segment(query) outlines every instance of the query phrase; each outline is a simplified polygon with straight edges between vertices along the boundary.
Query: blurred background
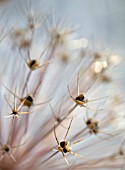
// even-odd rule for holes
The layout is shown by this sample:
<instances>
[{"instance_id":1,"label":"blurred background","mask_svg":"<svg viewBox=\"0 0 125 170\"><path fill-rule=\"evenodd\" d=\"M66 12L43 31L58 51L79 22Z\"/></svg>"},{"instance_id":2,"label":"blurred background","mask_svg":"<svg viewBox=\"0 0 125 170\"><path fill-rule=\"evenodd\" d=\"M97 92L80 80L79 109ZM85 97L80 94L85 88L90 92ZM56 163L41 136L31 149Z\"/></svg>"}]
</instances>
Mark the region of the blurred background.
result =
<instances>
[{"instance_id":1,"label":"blurred background","mask_svg":"<svg viewBox=\"0 0 125 170\"><path fill-rule=\"evenodd\" d=\"M120 1L114 0L104 0L106 1L100 0L95 0L97 1L89 0L52 0L54 1L48 0L44 0L40 1L39 0L35 1L32 1L34 5L34 9L36 6L36 8L44 11L46 9L47 13L55 15L59 20L63 19L68 23L78 24L77 25L79 29L79 35L81 36L85 36L90 37L96 40L97 39L103 40L105 42L109 45L114 47L120 50L124 47L125 41L124 27L125 21L125 1L123 0L118 0ZM12 8L8 9L7 7L8 14L10 10L12 16ZM12 18L14 21L14 16L16 13L15 14L13 10L13 18ZM1 10L3 6L1 3ZM23 1L24 0L20 0L20 2ZM5 0L2 2L6 1L8 0Z\"/></svg>"},{"instance_id":2,"label":"blurred background","mask_svg":"<svg viewBox=\"0 0 125 170\"><path fill-rule=\"evenodd\" d=\"M94 42L96 45L92 47L95 48L108 48L122 56L123 59L121 64L118 69L120 72L120 74L116 75L118 79L122 84L122 88L124 87L124 83L123 76L125 70L124 68L125 64L124 59L125 51L124 53L125 39L125 27L125 1L123 0L95 0L97 1L89 0L41 0L43 1L38 0L36 1L32 1L34 9L36 8L37 11L42 11L47 13L47 15L53 16L58 20L62 21L66 25L70 23L71 25L75 26L76 30L78 33L80 38L84 38L88 39L88 46L90 42ZM6 10L4 17L3 18L2 16L0 20L3 25L3 20L5 20L4 25L7 29L10 23L13 25L14 20L18 26L17 21L17 19L19 24L23 23L19 16L18 17L17 13L19 9L15 9L15 7L11 1L12 0L6 0L2 1L1 0L0 10L3 11L3 5ZM19 0L19 2L24 2L21 4L25 5L26 1L22 0ZM9 2L6 4L4 4L4 1ZM11 8L10 6L11 3Z\"/></svg>"}]
</instances>

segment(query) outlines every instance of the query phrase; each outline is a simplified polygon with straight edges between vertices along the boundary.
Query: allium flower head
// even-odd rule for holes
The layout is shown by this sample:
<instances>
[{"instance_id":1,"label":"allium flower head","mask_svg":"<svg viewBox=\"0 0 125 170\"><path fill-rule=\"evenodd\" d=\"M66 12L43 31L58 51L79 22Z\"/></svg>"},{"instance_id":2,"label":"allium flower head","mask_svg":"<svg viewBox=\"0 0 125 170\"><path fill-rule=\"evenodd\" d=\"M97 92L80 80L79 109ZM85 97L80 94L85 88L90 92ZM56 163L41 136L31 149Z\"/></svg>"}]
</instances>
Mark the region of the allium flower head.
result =
<instances>
[{"instance_id":1,"label":"allium flower head","mask_svg":"<svg viewBox=\"0 0 125 170\"><path fill-rule=\"evenodd\" d=\"M1 64L0 71L0 159L0 170L39 170L44 169L49 170L56 169L64 170L73 169L119 169L124 167L124 147L125 143L124 134L124 102L120 93L119 86L116 88L117 81L114 76L116 73L115 67L119 67L121 56L112 49L94 49L90 48L97 46L90 39L84 38L77 33L77 29L70 24L68 25L60 19L56 19L47 11L41 10L41 2L26 0L28 1L3 1L1 8L1 17L2 17L0 29L0 60ZM7 29L4 24L5 20L9 20Z\"/></svg>"}]
</instances>

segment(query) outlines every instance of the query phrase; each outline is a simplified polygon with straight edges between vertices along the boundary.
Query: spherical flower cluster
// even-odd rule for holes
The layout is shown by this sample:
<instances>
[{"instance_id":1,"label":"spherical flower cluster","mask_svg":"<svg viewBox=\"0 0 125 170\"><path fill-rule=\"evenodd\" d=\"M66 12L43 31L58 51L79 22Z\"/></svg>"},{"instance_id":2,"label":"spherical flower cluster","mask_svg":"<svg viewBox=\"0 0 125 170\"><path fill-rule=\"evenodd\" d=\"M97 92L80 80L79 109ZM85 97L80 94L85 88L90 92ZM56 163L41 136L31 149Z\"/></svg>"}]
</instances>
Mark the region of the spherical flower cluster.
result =
<instances>
[{"instance_id":1,"label":"spherical flower cluster","mask_svg":"<svg viewBox=\"0 0 125 170\"><path fill-rule=\"evenodd\" d=\"M115 66L119 66L121 58L118 54L112 52L112 49L95 49L96 44L92 44L91 40L85 38L79 37L75 27L71 26L67 26L64 22L58 21L54 18L41 10L37 10L34 1L26 0L28 1L0 1L1 5L0 36L0 60L1 64L0 71L0 170L39 170L43 169L48 170L79 169L117 169L124 168L124 146L125 142L124 135L124 102L120 93L119 87L116 87L117 83L115 79ZM10 11L8 16L7 9Z\"/></svg>"}]
</instances>

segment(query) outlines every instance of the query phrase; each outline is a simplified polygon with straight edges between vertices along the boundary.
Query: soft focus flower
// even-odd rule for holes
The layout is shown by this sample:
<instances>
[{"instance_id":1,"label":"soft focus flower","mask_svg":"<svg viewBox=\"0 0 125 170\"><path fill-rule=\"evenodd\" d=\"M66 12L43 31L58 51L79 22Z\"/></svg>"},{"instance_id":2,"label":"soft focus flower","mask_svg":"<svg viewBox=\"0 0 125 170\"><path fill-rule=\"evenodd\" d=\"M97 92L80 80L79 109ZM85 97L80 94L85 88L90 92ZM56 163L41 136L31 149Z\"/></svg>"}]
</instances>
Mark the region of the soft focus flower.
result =
<instances>
[{"instance_id":1,"label":"soft focus flower","mask_svg":"<svg viewBox=\"0 0 125 170\"><path fill-rule=\"evenodd\" d=\"M55 169L61 170L66 169L117 169L124 167L124 145L125 141L124 136L124 99L122 102L120 92L117 96L112 93L118 89L113 87L117 83L113 76L113 68L120 63L121 59L120 55L113 53L111 48L109 53L99 50L95 51L91 49L90 44L91 39L80 38L74 28L60 21L51 20L51 16L37 7L41 5L39 2L27 0L28 1L14 1L5 3L1 15L5 18L0 22L3 23L7 16L9 21L7 31L2 27L1 29L6 31L0 31L0 60L1 64L0 71L0 170L39 170L44 169L48 170ZM9 17L5 9L11 9ZM14 13L12 9L18 9Z\"/></svg>"}]
</instances>

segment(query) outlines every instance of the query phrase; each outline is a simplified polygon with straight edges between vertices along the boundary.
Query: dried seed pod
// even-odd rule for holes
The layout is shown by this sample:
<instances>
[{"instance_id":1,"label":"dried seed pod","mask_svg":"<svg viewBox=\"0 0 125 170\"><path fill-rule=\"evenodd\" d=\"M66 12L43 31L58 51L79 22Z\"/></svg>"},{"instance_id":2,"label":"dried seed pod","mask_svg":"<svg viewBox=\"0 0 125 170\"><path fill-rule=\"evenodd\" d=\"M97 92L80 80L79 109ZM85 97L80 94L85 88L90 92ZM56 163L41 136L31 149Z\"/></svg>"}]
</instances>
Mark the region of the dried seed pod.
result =
<instances>
[{"instance_id":1,"label":"dried seed pod","mask_svg":"<svg viewBox=\"0 0 125 170\"><path fill-rule=\"evenodd\" d=\"M68 140L67 142L66 138L68 134L69 130L70 129L73 118L71 120L68 128L65 136L63 141L60 142L57 137L56 134L55 129L55 125L54 128L54 132L55 138L57 142L58 146L56 150L55 148L54 150L59 151L61 152L67 164L69 165L69 163L65 155L65 153L70 153L71 154L79 157L84 159L86 158L82 156L73 152L72 151L72 147L71 146L80 142L84 140L85 139L78 140L72 143L72 145Z\"/></svg>"},{"instance_id":2,"label":"dried seed pod","mask_svg":"<svg viewBox=\"0 0 125 170\"><path fill-rule=\"evenodd\" d=\"M107 96L103 97L94 99L90 99L90 100L86 98L84 93L81 93L80 95L79 84L79 75L78 73L77 82L77 92L78 96L74 98L71 94L70 91L69 86L67 86L69 94L73 101L78 105L82 107L84 107L91 110L95 110L97 109L90 108L85 105L86 104L90 102L93 102L97 100L103 99L107 97L109 96Z\"/></svg>"}]
</instances>

